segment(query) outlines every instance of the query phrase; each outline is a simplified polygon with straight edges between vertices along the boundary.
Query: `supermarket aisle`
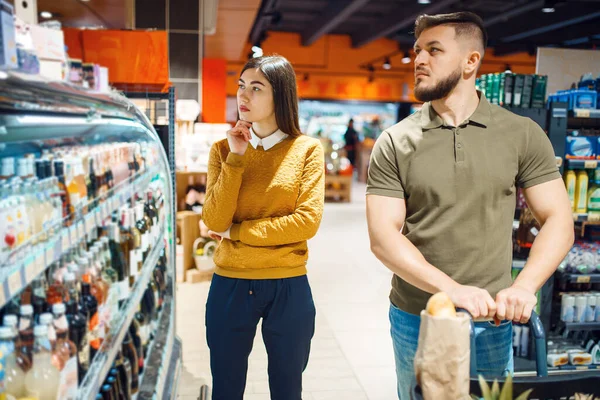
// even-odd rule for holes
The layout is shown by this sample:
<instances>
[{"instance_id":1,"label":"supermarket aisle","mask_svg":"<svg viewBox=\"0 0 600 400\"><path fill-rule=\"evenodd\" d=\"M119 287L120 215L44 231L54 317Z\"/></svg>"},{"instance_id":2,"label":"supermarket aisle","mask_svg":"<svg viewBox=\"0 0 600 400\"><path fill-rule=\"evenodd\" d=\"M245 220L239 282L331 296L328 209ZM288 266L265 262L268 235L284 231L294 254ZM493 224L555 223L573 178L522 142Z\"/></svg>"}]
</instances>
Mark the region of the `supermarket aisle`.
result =
<instances>
[{"instance_id":1,"label":"supermarket aisle","mask_svg":"<svg viewBox=\"0 0 600 400\"><path fill-rule=\"evenodd\" d=\"M395 375L391 340L389 336L388 307L388 296L391 274L370 254L364 207L364 185L356 184L353 191L353 204L327 204L322 225L318 235L310 242L311 256L309 263L309 276L317 309L317 324L309 365L304 377L304 400L391 400L395 398ZM200 384L211 381L207 347L205 343L204 306L208 289L208 283L198 284L180 284L178 288L177 316L178 320L178 334L183 341L184 367L179 393L180 399L191 400L197 398ZM270 400L266 371L266 352L259 333L250 360L245 400Z\"/></svg>"}]
</instances>

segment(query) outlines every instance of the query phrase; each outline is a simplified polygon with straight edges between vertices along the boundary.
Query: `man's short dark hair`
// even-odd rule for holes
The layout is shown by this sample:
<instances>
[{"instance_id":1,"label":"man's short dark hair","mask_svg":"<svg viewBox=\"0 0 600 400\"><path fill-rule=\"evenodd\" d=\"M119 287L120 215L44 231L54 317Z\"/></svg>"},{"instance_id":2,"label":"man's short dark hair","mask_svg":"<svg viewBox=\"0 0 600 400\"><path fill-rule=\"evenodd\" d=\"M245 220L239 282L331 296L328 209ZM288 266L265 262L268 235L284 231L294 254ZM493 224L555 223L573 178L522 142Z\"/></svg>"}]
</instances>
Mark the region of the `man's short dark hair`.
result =
<instances>
[{"instance_id":1,"label":"man's short dark hair","mask_svg":"<svg viewBox=\"0 0 600 400\"><path fill-rule=\"evenodd\" d=\"M457 12L455 13L431 15L424 14L419 16L415 22L415 38L419 38L423 31L441 25L449 25L455 28L456 37L472 37L474 36L479 37L484 52L487 46L488 36L482 20L477 14L470 12Z\"/></svg>"}]
</instances>

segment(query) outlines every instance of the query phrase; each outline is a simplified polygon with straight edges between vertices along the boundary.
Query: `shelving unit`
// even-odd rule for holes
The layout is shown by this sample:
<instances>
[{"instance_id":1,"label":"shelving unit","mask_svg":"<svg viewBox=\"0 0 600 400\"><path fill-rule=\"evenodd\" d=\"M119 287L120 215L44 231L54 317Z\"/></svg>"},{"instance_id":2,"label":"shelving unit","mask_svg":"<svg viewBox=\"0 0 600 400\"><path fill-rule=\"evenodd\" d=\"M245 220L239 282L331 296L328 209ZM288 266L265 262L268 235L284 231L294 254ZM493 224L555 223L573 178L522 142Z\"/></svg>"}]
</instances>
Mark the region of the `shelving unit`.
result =
<instances>
[{"instance_id":1,"label":"shelving unit","mask_svg":"<svg viewBox=\"0 0 600 400\"><path fill-rule=\"evenodd\" d=\"M582 331L593 331L600 330L600 322L573 323L566 323L561 321L559 324L560 328L567 330L571 332Z\"/></svg>"},{"instance_id":2,"label":"shelving unit","mask_svg":"<svg viewBox=\"0 0 600 400\"><path fill-rule=\"evenodd\" d=\"M174 175L173 152L170 160L160 144L161 140L148 120L128 99L117 93L94 94L76 86L61 82L49 82L39 77L6 71L1 71L5 76L0 82L0 158L21 157L25 154L39 154L42 150L64 145L95 145L114 142L144 143L156 151L158 159L144 170L124 180L99 198L92 199L79 207L77 213L62 220L53 221L43 232L43 240L35 236L9 252L0 253L0 309L4 306L54 263L71 250L97 227L101 227L113 213L131 202L135 194L160 187L165 201L163 211L150 252L147 256L117 314L111 316L110 327L77 392L77 399L94 399L110 370L150 281L162 252L167 252L166 291L155 339L150 346L145 372L140 378L144 390L137 395L137 399L172 398L177 397L177 383L181 362L181 345L174 333L175 310L174 293L175 272L174 235L175 226ZM174 88L169 94L174 116Z\"/></svg>"},{"instance_id":3,"label":"shelving unit","mask_svg":"<svg viewBox=\"0 0 600 400\"><path fill-rule=\"evenodd\" d=\"M600 283L600 274L577 274L561 273L557 273L557 279L563 282L574 283Z\"/></svg>"}]
</instances>

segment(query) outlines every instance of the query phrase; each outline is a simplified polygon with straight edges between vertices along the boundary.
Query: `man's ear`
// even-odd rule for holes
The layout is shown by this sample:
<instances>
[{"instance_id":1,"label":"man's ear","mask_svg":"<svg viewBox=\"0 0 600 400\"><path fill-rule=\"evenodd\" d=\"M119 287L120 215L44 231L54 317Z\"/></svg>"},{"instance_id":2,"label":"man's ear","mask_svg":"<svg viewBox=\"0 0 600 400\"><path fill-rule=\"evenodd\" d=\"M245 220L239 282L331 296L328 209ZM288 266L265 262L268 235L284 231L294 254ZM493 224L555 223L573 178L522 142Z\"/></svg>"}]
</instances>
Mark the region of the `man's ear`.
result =
<instances>
[{"instance_id":1,"label":"man's ear","mask_svg":"<svg viewBox=\"0 0 600 400\"><path fill-rule=\"evenodd\" d=\"M482 58L482 54L478 51L471 51L468 55L468 56L465 68L465 73L469 75L473 73L476 73L480 65Z\"/></svg>"}]
</instances>

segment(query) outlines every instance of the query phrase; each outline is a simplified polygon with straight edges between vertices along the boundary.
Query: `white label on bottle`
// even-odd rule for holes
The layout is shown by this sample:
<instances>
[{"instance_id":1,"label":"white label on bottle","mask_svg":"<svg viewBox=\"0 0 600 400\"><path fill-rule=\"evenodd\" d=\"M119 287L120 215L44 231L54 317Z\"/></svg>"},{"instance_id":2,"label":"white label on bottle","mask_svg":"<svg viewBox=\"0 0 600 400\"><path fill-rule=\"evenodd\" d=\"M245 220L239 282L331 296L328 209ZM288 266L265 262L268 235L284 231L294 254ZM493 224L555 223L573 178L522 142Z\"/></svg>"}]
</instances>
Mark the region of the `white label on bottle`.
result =
<instances>
[{"instance_id":1,"label":"white label on bottle","mask_svg":"<svg viewBox=\"0 0 600 400\"><path fill-rule=\"evenodd\" d=\"M70 248L70 240L69 231L68 229L64 229L62 232L61 239L61 251L64 252Z\"/></svg>"},{"instance_id":2,"label":"white label on bottle","mask_svg":"<svg viewBox=\"0 0 600 400\"><path fill-rule=\"evenodd\" d=\"M539 234L539 230L536 227L532 227L530 231L533 236L535 237Z\"/></svg>"},{"instance_id":3,"label":"white label on bottle","mask_svg":"<svg viewBox=\"0 0 600 400\"><path fill-rule=\"evenodd\" d=\"M9 291L11 296L15 295L22 287L21 280L20 271L16 271L10 275L8 279Z\"/></svg>"},{"instance_id":4,"label":"white label on bottle","mask_svg":"<svg viewBox=\"0 0 600 400\"><path fill-rule=\"evenodd\" d=\"M78 241L80 241L84 239L85 235L85 233L83 221L80 220L77 224L77 233Z\"/></svg>"},{"instance_id":5,"label":"white label on bottle","mask_svg":"<svg viewBox=\"0 0 600 400\"><path fill-rule=\"evenodd\" d=\"M130 276L133 277L137 277L138 273L138 264L137 266L138 258L137 252L136 250L132 250L131 252L130 250Z\"/></svg>"},{"instance_id":6,"label":"white label on bottle","mask_svg":"<svg viewBox=\"0 0 600 400\"><path fill-rule=\"evenodd\" d=\"M78 378L78 372L77 357L71 357L65 364L64 368L61 370L60 375L59 387L58 390L56 400L75 400L77 396Z\"/></svg>"},{"instance_id":7,"label":"white label on bottle","mask_svg":"<svg viewBox=\"0 0 600 400\"><path fill-rule=\"evenodd\" d=\"M119 293L120 297L119 300L127 300L129 296L129 281L127 276L123 281L120 282L120 288Z\"/></svg>"},{"instance_id":8,"label":"white label on bottle","mask_svg":"<svg viewBox=\"0 0 600 400\"><path fill-rule=\"evenodd\" d=\"M148 246L148 232L147 232L142 235L141 244L141 248L144 253L147 250Z\"/></svg>"}]
</instances>

